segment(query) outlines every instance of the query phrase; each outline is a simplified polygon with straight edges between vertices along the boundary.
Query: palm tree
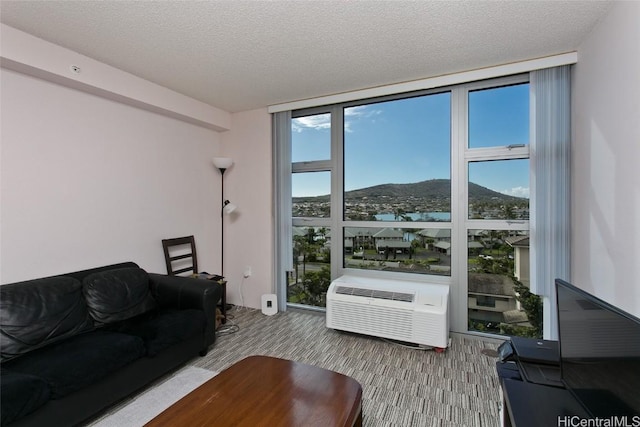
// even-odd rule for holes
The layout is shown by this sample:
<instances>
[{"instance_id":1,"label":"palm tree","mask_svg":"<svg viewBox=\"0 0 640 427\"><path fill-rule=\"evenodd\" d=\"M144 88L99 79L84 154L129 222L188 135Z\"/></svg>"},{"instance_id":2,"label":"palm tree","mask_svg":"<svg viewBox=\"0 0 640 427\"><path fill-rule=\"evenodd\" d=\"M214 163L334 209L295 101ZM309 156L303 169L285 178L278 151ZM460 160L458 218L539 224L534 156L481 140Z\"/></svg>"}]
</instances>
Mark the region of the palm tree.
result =
<instances>
[{"instance_id":1,"label":"palm tree","mask_svg":"<svg viewBox=\"0 0 640 427\"><path fill-rule=\"evenodd\" d=\"M315 228L311 227L308 227L306 231L306 235L307 241L308 244L313 245L315 242L316 233Z\"/></svg>"},{"instance_id":2,"label":"palm tree","mask_svg":"<svg viewBox=\"0 0 640 427\"><path fill-rule=\"evenodd\" d=\"M318 234L324 242L326 239L327 229L326 227L320 227L317 232L317 236Z\"/></svg>"},{"instance_id":3,"label":"palm tree","mask_svg":"<svg viewBox=\"0 0 640 427\"><path fill-rule=\"evenodd\" d=\"M296 284L300 279L299 273L298 275L299 258L302 254L304 261L305 257L305 246L306 240L305 236L296 235L292 237L294 242L293 249L293 260L295 269L296 277ZM304 271L304 265L303 268Z\"/></svg>"},{"instance_id":4,"label":"palm tree","mask_svg":"<svg viewBox=\"0 0 640 427\"><path fill-rule=\"evenodd\" d=\"M294 241L294 246L293 250L294 254L294 266L295 264L297 282L300 281L304 284L304 278L306 275L306 264L308 255L314 247L315 242L316 230L312 227L308 227L306 231L305 235L297 235L293 237ZM298 280L298 266L299 262L298 260L299 256L302 256L303 272L302 276L302 280Z\"/></svg>"},{"instance_id":5,"label":"palm tree","mask_svg":"<svg viewBox=\"0 0 640 427\"><path fill-rule=\"evenodd\" d=\"M399 207L394 210L394 219L397 221L406 221L408 217L407 216L405 210L402 208Z\"/></svg>"}]
</instances>

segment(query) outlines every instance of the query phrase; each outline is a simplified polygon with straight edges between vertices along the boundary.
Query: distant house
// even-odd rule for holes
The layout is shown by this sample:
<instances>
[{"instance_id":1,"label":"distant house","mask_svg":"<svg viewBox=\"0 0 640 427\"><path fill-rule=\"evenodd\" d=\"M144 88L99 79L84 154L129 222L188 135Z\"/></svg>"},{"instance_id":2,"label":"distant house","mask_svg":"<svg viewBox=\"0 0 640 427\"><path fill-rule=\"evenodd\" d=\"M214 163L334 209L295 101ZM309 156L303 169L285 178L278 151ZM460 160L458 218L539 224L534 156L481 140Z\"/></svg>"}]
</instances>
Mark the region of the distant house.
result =
<instances>
[{"instance_id":1,"label":"distant house","mask_svg":"<svg viewBox=\"0 0 640 427\"><path fill-rule=\"evenodd\" d=\"M348 227L344 229L345 252L360 251L360 248L370 247L373 243L374 240L373 235L379 231L379 228L367 227Z\"/></svg>"},{"instance_id":2,"label":"distant house","mask_svg":"<svg viewBox=\"0 0 640 427\"><path fill-rule=\"evenodd\" d=\"M410 242L404 240L404 232L400 230L391 228L385 228L380 230L373 235L376 249L379 253L386 250L390 250L393 253L407 253L411 246Z\"/></svg>"},{"instance_id":3,"label":"distant house","mask_svg":"<svg viewBox=\"0 0 640 427\"><path fill-rule=\"evenodd\" d=\"M480 242L472 240L471 240L469 241L468 242L468 249L470 249L478 251L485 248L485 246Z\"/></svg>"},{"instance_id":4,"label":"distant house","mask_svg":"<svg viewBox=\"0 0 640 427\"><path fill-rule=\"evenodd\" d=\"M447 229L424 229L417 233L420 235L428 238L432 238L438 240L442 240L451 239L451 229L445 228Z\"/></svg>"},{"instance_id":5,"label":"distant house","mask_svg":"<svg viewBox=\"0 0 640 427\"><path fill-rule=\"evenodd\" d=\"M517 303L514 292L512 280L508 277L503 275L483 273L469 273L468 290L468 302L469 318L475 321L497 323L511 323L511 319L505 319L504 312L512 312L517 310Z\"/></svg>"},{"instance_id":6,"label":"distant house","mask_svg":"<svg viewBox=\"0 0 640 427\"><path fill-rule=\"evenodd\" d=\"M416 233L419 235L427 239L425 246L426 249L433 250L449 255L451 254L451 229L424 229Z\"/></svg>"},{"instance_id":7,"label":"distant house","mask_svg":"<svg viewBox=\"0 0 640 427\"><path fill-rule=\"evenodd\" d=\"M384 240L403 240L404 233L400 230L386 227L382 229L374 234L373 236L377 241Z\"/></svg>"},{"instance_id":8,"label":"distant house","mask_svg":"<svg viewBox=\"0 0 640 427\"><path fill-rule=\"evenodd\" d=\"M345 253L351 253L353 252L354 240L354 234L347 229L345 229L344 234L344 249Z\"/></svg>"},{"instance_id":9,"label":"distant house","mask_svg":"<svg viewBox=\"0 0 640 427\"><path fill-rule=\"evenodd\" d=\"M514 276L521 282L528 287L530 283L530 256L529 244L530 240L529 236L510 236L505 239L505 242L509 245L514 248Z\"/></svg>"},{"instance_id":10,"label":"distant house","mask_svg":"<svg viewBox=\"0 0 640 427\"><path fill-rule=\"evenodd\" d=\"M353 239L347 238L345 238L344 243L344 249L345 253L351 253L353 250Z\"/></svg>"},{"instance_id":11,"label":"distant house","mask_svg":"<svg viewBox=\"0 0 640 427\"><path fill-rule=\"evenodd\" d=\"M404 253L408 252L411 246L411 242L399 240L384 240L382 241L376 241L376 249L379 253L383 253L384 249L388 249L392 251L396 251L398 253Z\"/></svg>"},{"instance_id":12,"label":"distant house","mask_svg":"<svg viewBox=\"0 0 640 427\"><path fill-rule=\"evenodd\" d=\"M487 235L487 231L485 230L469 230L468 232L470 241L479 241L483 239Z\"/></svg>"},{"instance_id":13,"label":"distant house","mask_svg":"<svg viewBox=\"0 0 640 427\"><path fill-rule=\"evenodd\" d=\"M447 241L439 241L433 244L433 248L437 251L443 253L447 255L451 255L451 243Z\"/></svg>"}]
</instances>

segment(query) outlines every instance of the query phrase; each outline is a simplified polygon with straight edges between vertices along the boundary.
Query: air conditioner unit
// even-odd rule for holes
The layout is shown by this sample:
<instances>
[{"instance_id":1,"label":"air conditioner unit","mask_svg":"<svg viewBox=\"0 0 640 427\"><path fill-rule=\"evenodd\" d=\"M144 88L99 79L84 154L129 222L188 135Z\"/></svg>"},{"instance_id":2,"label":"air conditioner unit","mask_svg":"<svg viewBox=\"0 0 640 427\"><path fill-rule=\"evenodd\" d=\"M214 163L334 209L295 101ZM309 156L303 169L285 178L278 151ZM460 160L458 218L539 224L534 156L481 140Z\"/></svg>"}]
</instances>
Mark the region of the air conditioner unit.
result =
<instances>
[{"instance_id":1,"label":"air conditioner unit","mask_svg":"<svg viewBox=\"0 0 640 427\"><path fill-rule=\"evenodd\" d=\"M438 348L447 348L449 339L449 328L448 309L449 289L448 285L432 284L406 280L391 280L344 275L331 282L326 299L326 327L334 329L380 337Z\"/></svg>"}]
</instances>

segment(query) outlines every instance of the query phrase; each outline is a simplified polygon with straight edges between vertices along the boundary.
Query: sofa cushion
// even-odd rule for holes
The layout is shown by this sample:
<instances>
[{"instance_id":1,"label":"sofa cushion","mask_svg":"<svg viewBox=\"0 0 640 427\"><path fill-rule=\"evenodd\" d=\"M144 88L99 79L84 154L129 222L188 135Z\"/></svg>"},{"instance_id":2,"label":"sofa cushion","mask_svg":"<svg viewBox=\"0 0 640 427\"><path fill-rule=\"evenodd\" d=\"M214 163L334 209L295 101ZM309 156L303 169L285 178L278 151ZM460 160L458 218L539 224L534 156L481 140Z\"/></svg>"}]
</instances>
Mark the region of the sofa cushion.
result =
<instances>
[{"instance_id":1,"label":"sofa cushion","mask_svg":"<svg viewBox=\"0 0 640 427\"><path fill-rule=\"evenodd\" d=\"M107 331L92 331L68 339L29 353L5 363L6 368L12 371L27 374L34 375L43 379L50 385L52 398L59 398L93 383L146 354L142 338L130 335Z\"/></svg>"},{"instance_id":2,"label":"sofa cushion","mask_svg":"<svg viewBox=\"0 0 640 427\"><path fill-rule=\"evenodd\" d=\"M119 331L137 336L144 340L147 355L152 357L156 355L164 349L188 339L197 334L202 334L205 328L206 321L203 310L189 309L185 310L174 310L162 312L152 316L141 316L131 321L121 323L118 327Z\"/></svg>"},{"instance_id":3,"label":"sofa cushion","mask_svg":"<svg viewBox=\"0 0 640 427\"><path fill-rule=\"evenodd\" d=\"M68 277L61 276L49 278L39 279L0 286L0 341L1 357L3 361L37 348L93 328L93 322L88 313L82 293L82 285L78 280Z\"/></svg>"},{"instance_id":4,"label":"sofa cushion","mask_svg":"<svg viewBox=\"0 0 640 427\"><path fill-rule=\"evenodd\" d=\"M41 378L32 375L13 372L6 369L2 369L0 381L0 406L1 424L5 425L30 413L42 406L50 399L50 389L47 383Z\"/></svg>"},{"instance_id":5,"label":"sofa cushion","mask_svg":"<svg viewBox=\"0 0 640 427\"><path fill-rule=\"evenodd\" d=\"M106 324L128 319L153 309L156 305L149 288L149 279L147 273L139 268L122 268L104 271L88 275L83 282L83 289L90 315L94 318L97 323Z\"/></svg>"}]
</instances>

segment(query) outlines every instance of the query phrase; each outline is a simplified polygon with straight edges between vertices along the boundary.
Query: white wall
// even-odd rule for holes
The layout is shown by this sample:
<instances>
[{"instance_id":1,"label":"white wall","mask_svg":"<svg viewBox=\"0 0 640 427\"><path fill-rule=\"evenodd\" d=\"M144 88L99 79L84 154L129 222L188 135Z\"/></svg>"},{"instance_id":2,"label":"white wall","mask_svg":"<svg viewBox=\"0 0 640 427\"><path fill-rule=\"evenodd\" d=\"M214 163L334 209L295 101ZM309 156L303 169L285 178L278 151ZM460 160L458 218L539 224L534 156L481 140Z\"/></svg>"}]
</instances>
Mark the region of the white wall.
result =
<instances>
[{"instance_id":1,"label":"white wall","mask_svg":"<svg viewBox=\"0 0 640 427\"><path fill-rule=\"evenodd\" d=\"M0 284L131 260L149 271L165 273L165 268L160 239L194 233L197 242L201 269L214 271L219 269L219 174L209 160L220 152L220 135L215 131L2 68L1 72L0 245Z\"/></svg>"},{"instance_id":2,"label":"white wall","mask_svg":"<svg viewBox=\"0 0 640 427\"><path fill-rule=\"evenodd\" d=\"M273 208L271 138L271 117L265 109L232 114L232 131L221 134L223 154L234 159L234 165L225 172L225 197L238 206L237 210L225 219L225 266L224 271L227 278L227 296L230 303L256 308L261 307L261 295L276 291L272 288L273 254ZM249 278L243 279L244 266L251 266L252 274Z\"/></svg>"},{"instance_id":3,"label":"white wall","mask_svg":"<svg viewBox=\"0 0 640 427\"><path fill-rule=\"evenodd\" d=\"M640 27L640 2L616 2L609 13L583 42L578 50L578 62L575 67L573 86L572 200L572 280L574 284L631 313L640 316Z\"/></svg>"}]
</instances>

